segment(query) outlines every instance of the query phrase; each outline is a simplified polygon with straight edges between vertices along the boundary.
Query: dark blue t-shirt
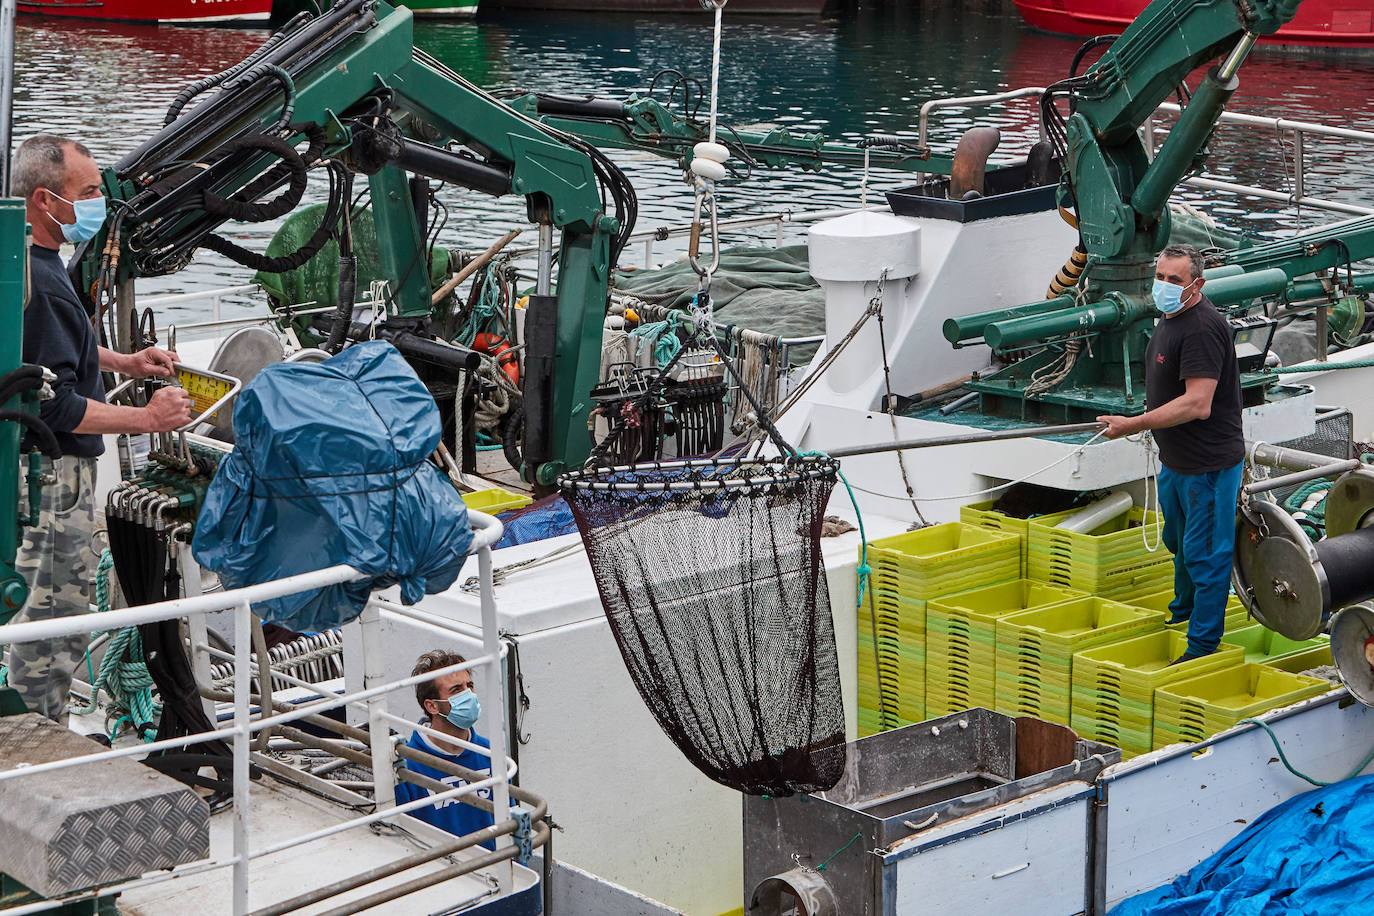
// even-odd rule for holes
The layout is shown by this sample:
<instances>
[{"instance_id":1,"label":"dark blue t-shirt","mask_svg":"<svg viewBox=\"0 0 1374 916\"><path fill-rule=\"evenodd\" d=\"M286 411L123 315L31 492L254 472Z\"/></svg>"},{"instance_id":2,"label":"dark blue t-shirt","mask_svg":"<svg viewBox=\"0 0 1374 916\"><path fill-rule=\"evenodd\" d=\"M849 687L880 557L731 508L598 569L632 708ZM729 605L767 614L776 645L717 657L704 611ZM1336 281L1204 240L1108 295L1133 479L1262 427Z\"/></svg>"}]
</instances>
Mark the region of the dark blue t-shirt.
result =
<instances>
[{"instance_id":1,"label":"dark blue t-shirt","mask_svg":"<svg viewBox=\"0 0 1374 916\"><path fill-rule=\"evenodd\" d=\"M64 456L97 457L104 452L103 436L96 434L78 434L73 431L84 418L88 399L104 402L105 398L99 365L98 341L92 322L78 299L58 252L35 244L30 253L31 298L23 316L23 362L46 367L58 377L53 386L54 397L40 403L40 417L53 432ZM26 448L33 444L26 440Z\"/></svg>"},{"instance_id":2,"label":"dark blue t-shirt","mask_svg":"<svg viewBox=\"0 0 1374 916\"><path fill-rule=\"evenodd\" d=\"M440 800L432 807L422 807L409 812L412 816L455 835L465 835L493 825L492 814L467 805L457 798ZM457 756L439 751L418 731L414 731L408 743L409 748L442 758L464 768L488 775L490 771L490 760L478 752L467 749ZM404 760L406 768L455 788L466 785L467 781L458 776L447 774L412 760ZM398 805L429 796L430 792L422 787L398 781L395 788L395 800ZM491 747L488 740L471 731L469 739L470 743L487 748ZM491 789L481 789L474 794L490 801ZM490 841L481 845L488 849L494 849L494 844Z\"/></svg>"}]
</instances>

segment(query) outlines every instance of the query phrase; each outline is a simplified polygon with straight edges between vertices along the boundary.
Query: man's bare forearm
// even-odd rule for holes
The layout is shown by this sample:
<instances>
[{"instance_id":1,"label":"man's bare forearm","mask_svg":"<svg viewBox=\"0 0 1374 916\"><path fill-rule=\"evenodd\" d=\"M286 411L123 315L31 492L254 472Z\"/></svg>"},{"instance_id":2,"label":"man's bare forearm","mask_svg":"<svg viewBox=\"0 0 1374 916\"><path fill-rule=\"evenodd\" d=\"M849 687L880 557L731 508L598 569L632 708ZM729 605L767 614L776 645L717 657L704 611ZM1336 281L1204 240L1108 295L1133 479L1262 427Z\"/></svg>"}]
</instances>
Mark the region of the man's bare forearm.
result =
<instances>
[{"instance_id":1,"label":"man's bare forearm","mask_svg":"<svg viewBox=\"0 0 1374 916\"><path fill-rule=\"evenodd\" d=\"M88 398L86 412L74 432L84 434L151 433L150 418L144 408L108 404Z\"/></svg>"}]
</instances>

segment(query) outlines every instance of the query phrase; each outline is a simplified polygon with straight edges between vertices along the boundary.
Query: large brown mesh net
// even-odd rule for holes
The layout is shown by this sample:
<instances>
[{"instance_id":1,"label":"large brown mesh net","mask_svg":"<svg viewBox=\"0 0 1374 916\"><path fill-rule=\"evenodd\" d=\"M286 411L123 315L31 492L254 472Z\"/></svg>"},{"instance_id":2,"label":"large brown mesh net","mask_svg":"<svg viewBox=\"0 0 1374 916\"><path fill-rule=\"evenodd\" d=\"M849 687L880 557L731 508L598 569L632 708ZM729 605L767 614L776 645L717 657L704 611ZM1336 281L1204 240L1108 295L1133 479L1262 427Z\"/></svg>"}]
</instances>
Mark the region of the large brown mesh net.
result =
<instances>
[{"instance_id":1,"label":"large brown mesh net","mask_svg":"<svg viewBox=\"0 0 1374 916\"><path fill-rule=\"evenodd\" d=\"M793 456L785 458L678 461L584 470L564 476L560 483L581 532L607 618L633 681L657 721L685 756L711 779L746 793L779 796L831 788L842 774L845 760L844 719L833 627L820 545L824 509L836 479L837 462L823 457Z\"/></svg>"}]
</instances>

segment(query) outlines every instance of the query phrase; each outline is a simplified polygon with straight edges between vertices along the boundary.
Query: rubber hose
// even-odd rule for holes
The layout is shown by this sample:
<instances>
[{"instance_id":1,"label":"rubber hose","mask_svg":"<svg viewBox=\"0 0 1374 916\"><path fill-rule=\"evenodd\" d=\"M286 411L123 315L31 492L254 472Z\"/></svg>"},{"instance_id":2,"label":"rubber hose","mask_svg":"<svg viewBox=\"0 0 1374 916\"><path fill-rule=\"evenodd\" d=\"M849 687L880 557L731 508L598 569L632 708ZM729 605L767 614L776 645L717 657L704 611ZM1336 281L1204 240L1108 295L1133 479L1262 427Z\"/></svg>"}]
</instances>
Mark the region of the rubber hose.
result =
<instances>
[{"instance_id":1,"label":"rubber hose","mask_svg":"<svg viewBox=\"0 0 1374 916\"><path fill-rule=\"evenodd\" d=\"M357 258L354 253L350 218L345 211L339 221L339 278L334 316L329 335L323 347L328 353L338 353L346 340L356 297ZM342 183L341 197L346 207L351 206L352 194L352 176L349 172Z\"/></svg>"},{"instance_id":2,"label":"rubber hose","mask_svg":"<svg viewBox=\"0 0 1374 916\"><path fill-rule=\"evenodd\" d=\"M0 405L4 404L17 394L24 391L38 389L43 385L43 368L38 366L30 365L18 368L0 378Z\"/></svg>"},{"instance_id":3,"label":"rubber hose","mask_svg":"<svg viewBox=\"0 0 1374 916\"><path fill-rule=\"evenodd\" d=\"M258 49L243 60L221 72L199 80L179 92L170 105L164 119L164 126L169 125L178 118L185 107L195 97L237 75L256 63L277 45L283 41L294 28L309 18L309 13L303 11L287 22L282 29L269 37Z\"/></svg>"},{"instance_id":4,"label":"rubber hose","mask_svg":"<svg viewBox=\"0 0 1374 916\"><path fill-rule=\"evenodd\" d=\"M1085 270L1088 262L1088 253L1080 244L1076 245L1068 260L1060 269L1048 288L1045 298L1050 299L1055 298L1065 291L1076 286Z\"/></svg>"},{"instance_id":5,"label":"rubber hose","mask_svg":"<svg viewBox=\"0 0 1374 916\"><path fill-rule=\"evenodd\" d=\"M513 469L520 470L522 466L522 458L520 450L520 443L523 433L525 414L523 407L517 407L508 417L502 436L502 442L503 454Z\"/></svg>"},{"instance_id":6,"label":"rubber hose","mask_svg":"<svg viewBox=\"0 0 1374 916\"><path fill-rule=\"evenodd\" d=\"M62 456L61 450L51 429L39 418L20 410L0 410L0 422L16 422L27 428L34 436L37 442L40 453L49 458L54 460Z\"/></svg>"},{"instance_id":7,"label":"rubber hose","mask_svg":"<svg viewBox=\"0 0 1374 916\"><path fill-rule=\"evenodd\" d=\"M277 137L261 134L249 134L232 141L221 148L216 162L244 150L257 150L273 153L282 159L281 165L289 169L290 181L286 190L273 200L260 204L252 203L250 195L241 200L223 197L209 190L203 191L201 207L209 214L247 222L260 222L277 218L294 210L304 195L308 179L306 162L291 144Z\"/></svg>"},{"instance_id":8,"label":"rubber hose","mask_svg":"<svg viewBox=\"0 0 1374 916\"><path fill-rule=\"evenodd\" d=\"M291 122L294 111L296 92L294 82L288 72L276 64L268 63L258 63L224 83L223 89L226 93L235 91L268 77L275 79L282 87L284 97L281 113L272 130L284 130Z\"/></svg>"},{"instance_id":9,"label":"rubber hose","mask_svg":"<svg viewBox=\"0 0 1374 916\"><path fill-rule=\"evenodd\" d=\"M210 234L202 241L201 245L247 267L267 273L283 273L301 266L321 250L335 232L344 207L349 203L341 188L336 186L331 192L329 203L320 225L313 234L300 248L289 254L274 258L248 250L218 235Z\"/></svg>"},{"instance_id":10,"label":"rubber hose","mask_svg":"<svg viewBox=\"0 0 1374 916\"><path fill-rule=\"evenodd\" d=\"M272 189L282 180L290 176L291 168L285 161L274 166L231 198L236 202L251 202L264 193ZM299 155L308 169L320 160L324 150L326 140L324 129L318 125L308 122L290 125L289 130L298 133L304 134L308 142L307 150Z\"/></svg>"}]
</instances>

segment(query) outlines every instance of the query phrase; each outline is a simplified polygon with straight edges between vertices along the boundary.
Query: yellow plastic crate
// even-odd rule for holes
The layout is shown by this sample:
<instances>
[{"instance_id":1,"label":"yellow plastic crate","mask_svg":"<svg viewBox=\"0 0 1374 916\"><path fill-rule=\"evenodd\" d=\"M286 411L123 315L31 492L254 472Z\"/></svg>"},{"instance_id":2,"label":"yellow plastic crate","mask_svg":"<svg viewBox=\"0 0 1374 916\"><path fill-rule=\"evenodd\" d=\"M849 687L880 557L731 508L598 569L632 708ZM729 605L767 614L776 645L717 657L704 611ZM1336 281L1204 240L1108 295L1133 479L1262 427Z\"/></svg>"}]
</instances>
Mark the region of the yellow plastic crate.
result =
<instances>
[{"instance_id":1,"label":"yellow plastic crate","mask_svg":"<svg viewBox=\"0 0 1374 916\"><path fill-rule=\"evenodd\" d=\"M515 493L499 488L490 488L462 494L462 498L467 508L492 515L511 509L522 508L531 504L532 498L527 495Z\"/></svg>"},{"instance_id":2,"label":"yellow plastic crate","mask_svg":"<svg viewBox=\"0 0 1374 916\"><path fill-rule=\"evenodd\" d=\"M909 598L927 599L979 586L1016 578L1019 574L1021 540L1018 535L984 529L957 522L951 522L872 541L868 546L868 557L876 587L898 592Z\"/></svg>"},{"instance_id":3,"label":"yellow plastic crate","mask_svg":"<svg viewBox=\"0 0 1374 916\"><path fill-rule=\"evenodd\" d=\"M1141 528L1146 528L1145 534L1152 543L1156 541L1156 522L1162 527L1163 517L1156 512L1134 507L1125 513L1088 532L1074 532L1054 527L1061 519L1032 519L1027 527L1028 548L1032 554L1039 551L1081 563L1128 562L1141 555L1173 559L1172 555L1161 546L1153 554L1146 548Z\"/></svg>"},{"instance_id":4,"label":"yellow plastic crate","mask_svg":"<svg viewBox=\"0 0 1374 916\"><path fill-rule=\"evenodd\" d=\"M1027 548L1027 532L1030 519L1015 518L993 510L996 499L983 502L965 505L960 507L960 521L965 524L1002 532L1015 534L1022 538L1020 549L1021 566L1020 577L1026 577ZM1043 523L1055 523L1079 510L1075 509L1036 518Z\"/></svg>"},{"instance_id":5,"label":"yellow plastic crate","mask_svg":"<svg viewBox=\"0 0 1374 916\"><path fill-rule=\"evenodd\" d=\"M1246 664L1238 667L1222 669L1157 688L1155 695L1155 716L1154 743L1156 748L1180 741L1198 741L1231 727L1242 719L1299 702L1326 692L1334 686L1329 681L1285 672L1261 664Z\"/></svg>"}]
</instances>

